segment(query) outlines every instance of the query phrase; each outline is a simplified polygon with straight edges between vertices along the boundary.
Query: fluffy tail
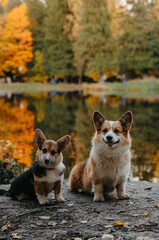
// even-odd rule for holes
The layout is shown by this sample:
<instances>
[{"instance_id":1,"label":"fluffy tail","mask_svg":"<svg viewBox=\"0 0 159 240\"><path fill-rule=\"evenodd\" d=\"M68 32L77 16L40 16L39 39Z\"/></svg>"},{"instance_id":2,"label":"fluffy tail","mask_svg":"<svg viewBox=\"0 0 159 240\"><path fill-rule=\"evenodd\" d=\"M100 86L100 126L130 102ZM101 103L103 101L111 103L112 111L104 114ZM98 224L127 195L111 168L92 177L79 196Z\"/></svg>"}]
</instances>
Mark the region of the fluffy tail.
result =
<instances>
[{"instance_id":1,"label":"fluffy tail","mask_svg":"<svg viewBox=\"0 0 159 240\"><path fill-rule=\"evenodd\" d=\"M8 191L3 189L0 189L0 195L8 196Z\"/></svg>"}]
</instances>

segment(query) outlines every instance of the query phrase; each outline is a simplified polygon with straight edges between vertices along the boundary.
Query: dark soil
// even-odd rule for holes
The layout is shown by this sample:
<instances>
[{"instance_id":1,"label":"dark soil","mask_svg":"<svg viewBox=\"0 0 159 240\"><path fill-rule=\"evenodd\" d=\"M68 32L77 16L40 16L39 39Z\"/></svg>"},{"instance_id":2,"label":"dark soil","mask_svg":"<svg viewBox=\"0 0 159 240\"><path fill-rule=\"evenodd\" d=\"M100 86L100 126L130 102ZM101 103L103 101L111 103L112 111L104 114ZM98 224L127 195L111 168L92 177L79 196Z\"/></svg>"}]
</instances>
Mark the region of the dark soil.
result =
<instances>
[{"instance_id":1,"label":"dark soil","mask_svg":"<svg viewBox=\"0 0 159 240\"><path fill-rule=\"evenodd\" d=\"M127 182L127 192L132 197L128 200L118 200L115 198L102 203L93 202L93 197L88 195L71 193L68 189L67 182L66 180L63 185L63 195L65 199L65 203L55 203L53 199L53 194L48 195L51 200L51 204L46 206L41 206L35 201L24 200L22 201L16 201L9 198L1 196L0 199L0 240L5 239L43 240L58 239L66 240L95 239L112 239L116 240L129 239L146 240L159 239L159 184L154 184L147 182ZM8 185L0 187L7 189Z\"/></svg>"}]
</instances>

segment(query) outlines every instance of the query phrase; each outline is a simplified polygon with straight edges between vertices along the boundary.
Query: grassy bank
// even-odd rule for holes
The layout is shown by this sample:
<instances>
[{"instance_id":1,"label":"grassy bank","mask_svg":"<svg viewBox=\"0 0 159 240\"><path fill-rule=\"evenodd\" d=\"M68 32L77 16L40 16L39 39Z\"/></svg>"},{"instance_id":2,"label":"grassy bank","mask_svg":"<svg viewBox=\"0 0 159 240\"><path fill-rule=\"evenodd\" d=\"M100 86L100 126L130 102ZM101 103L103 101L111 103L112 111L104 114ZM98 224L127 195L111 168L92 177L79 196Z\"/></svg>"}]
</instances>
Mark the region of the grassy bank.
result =
<instances>
[{"instance_id":1,"label":"grassy bank","mask_svg":"<svg viewBox=\"0 0 159 240\"><path fill-rule=\"evenodd\" d=\"M108 94L112 94L121 95L123 92L128 93L131 95L149 95L153 96L153 95L157 96L159 92L159 79L149 79L145 80L134 80L126 82L125 86L122 85L122 83L106 83L103 85L95 83L92 84L84 83L82 85L74 84L58 84L54 85L39 83L34 82L24 83L0 84L0 94L7 93L7 92L18 93L28 93L33 94L38 92L53 91L78 91L82 90L86 93L92 94L95 93L100 93L102 92Z\"/></svg>"},{"instance_id":2,"label":"grassy bank","mask_svg":"<svg viewBox=\"0 0 159 240\"><path fill-rule=\"evenodd\" d=\"M124 86L122 83L105 83L104 85L98 84L83 84L85 90L91 90L112 92L123 91L121 92L133 91L131 92L144 91L154 90L158 89L159 91L159 79L147 79L143 80L139 79L141 80L131 80L126 82Z\"/></svg>"},{"instance_id":3,"label":"grassy bank","mask_svg":"<svg viewBox=\"0 0 159 240\"><path fill-rule=\"evenodd\" d=\"M0 84L0 93L10 92L15 93L29 93L31 94L39 92L54 91L62 91L60 92L68 91L72 91L81 90L82 88L83 87L76 84L55 84L57 85L46 84L34 82L30 82L26 83L18 83L4 84L6 83Z\"/></svg>"}]
</instances>

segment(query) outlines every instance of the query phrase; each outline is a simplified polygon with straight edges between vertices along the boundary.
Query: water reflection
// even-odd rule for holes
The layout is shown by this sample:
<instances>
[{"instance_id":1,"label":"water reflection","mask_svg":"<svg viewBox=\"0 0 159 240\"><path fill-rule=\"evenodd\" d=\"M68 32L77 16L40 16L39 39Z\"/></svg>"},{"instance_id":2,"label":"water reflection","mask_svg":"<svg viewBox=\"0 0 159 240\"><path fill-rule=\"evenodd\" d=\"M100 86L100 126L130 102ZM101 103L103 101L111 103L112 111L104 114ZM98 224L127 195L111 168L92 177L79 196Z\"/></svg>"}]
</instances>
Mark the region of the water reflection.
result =
<instances>
[{"instance_id":1,"label":"water reflection","mask_svg":"<svg viewBox=\"0 0 159 240\"><path fill-rule=\"evenodd\" d=\"M34 132L37 127L42 129L42 130L48 138L56 140L66 134L70 134L72 138L72 142L69 148L64 153L64 162L67 167L67 170L65 175L67 178L73 165L87 158L89 154L91 143L91 139L93 135L94 131L92 120L92 114L95 109L99 110L103 115L109 119L114 120L118 119L122 114L128 110L132 111L134 116L134 121L131 133L133 139L132 154L132 169L131 178L136 180L140 179L159 182L159 148L158 144L159 138L159 126L158 122L159 118L159 112L158 108L159 102L158 100L136 99L127 98L125 94L121 96L106 96L105 94L95 95L83 95L82 92L75 92L59 93L54 91L47 93L40 93L30 96L26 94L24 95L20 95L8 94L0 97L0 112L1 116L0 121L0 160L5 160L6 158L10 160L15 159L19 162L25 164L27 167L31 166L34 159L36 148L34 141Z\"/></svg>"}]
</instances>

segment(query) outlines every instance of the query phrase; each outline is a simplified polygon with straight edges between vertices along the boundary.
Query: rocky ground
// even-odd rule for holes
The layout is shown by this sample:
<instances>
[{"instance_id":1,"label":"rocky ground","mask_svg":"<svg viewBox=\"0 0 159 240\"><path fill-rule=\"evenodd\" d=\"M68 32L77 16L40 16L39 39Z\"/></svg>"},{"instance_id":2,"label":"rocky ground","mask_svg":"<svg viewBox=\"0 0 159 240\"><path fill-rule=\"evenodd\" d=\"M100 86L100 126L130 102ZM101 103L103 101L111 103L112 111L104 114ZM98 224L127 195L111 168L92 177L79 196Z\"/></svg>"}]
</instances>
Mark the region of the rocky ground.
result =
<instances>
[{"instance_id":1,"label":"rocky ground","mask_svg":"<svg viewBox=\"0 0 159 240\"><path fill-rule=\"evenodd\" d=\"M14 201L7 197L0 196L0 240L5 239L41 240L49 240L53 239L70 240L100 239L137 240L159 240L159 184L154 184L147 182L127 182L127 192L132 197L128 200L118 200L115 198L102 203L93 202L93 197L88 195L71 193L68 189L67 180L63 185L63 195L65 199L65 203L55 203L53 199L53 193L49 197L51 200L51 204L47 206L40 206L37 202L25 200L21 201ZM2 185L0 188L7 188L8 186Z\"/></svg>"}]
</instances>

